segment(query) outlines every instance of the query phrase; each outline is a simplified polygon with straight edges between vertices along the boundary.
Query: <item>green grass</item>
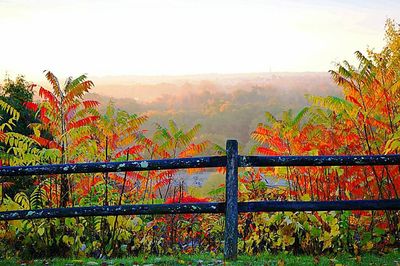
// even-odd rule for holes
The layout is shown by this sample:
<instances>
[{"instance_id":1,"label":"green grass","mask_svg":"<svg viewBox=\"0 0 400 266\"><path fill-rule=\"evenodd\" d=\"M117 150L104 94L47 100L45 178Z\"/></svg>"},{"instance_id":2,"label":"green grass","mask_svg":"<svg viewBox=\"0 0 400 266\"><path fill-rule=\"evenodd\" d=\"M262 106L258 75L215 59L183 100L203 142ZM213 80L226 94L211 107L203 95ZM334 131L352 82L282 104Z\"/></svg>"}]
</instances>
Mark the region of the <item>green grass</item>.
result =
<instances>
[{"instance_id":1,"label":"green grass","mask_svg":"<svg viewBox=\"0 0 400 266\"><path fill-rule=\"evenodd\" d=\"M241 254L235 262L225 262L226 265L275 265L279 266L284 265L338 265L389 265L400 266L400 251L397 250L390 253L382 255L374 254L364 254L357 259L353 256L345 254L334 256L324 256L316 257L303 255L299 256L288 254L279 254L277 255L265 254L250 256ZM50 265L103 265L122 265L144 265L148 264L159 265L224 265L223 256L221 255L214 256L210 254L201 254L199 255L156 256L144 256L125 258L103 260L89 259L62 259L56 258L48 260L36 260L32 262L25 262L29 265L45 265L45 261ZM10 260L1 260L0 265L21 265L22 261Z\"/></svg>"}]
</instances>

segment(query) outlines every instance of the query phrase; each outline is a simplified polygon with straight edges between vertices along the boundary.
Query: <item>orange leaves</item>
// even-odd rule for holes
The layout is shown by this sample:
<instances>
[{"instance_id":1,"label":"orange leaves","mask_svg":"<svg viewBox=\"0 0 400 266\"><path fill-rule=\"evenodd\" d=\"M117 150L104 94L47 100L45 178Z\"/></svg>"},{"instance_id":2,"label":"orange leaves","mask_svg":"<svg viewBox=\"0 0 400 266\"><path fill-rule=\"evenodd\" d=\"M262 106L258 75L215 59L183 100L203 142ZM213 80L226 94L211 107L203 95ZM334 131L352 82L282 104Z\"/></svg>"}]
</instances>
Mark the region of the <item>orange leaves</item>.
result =
<instances>
[{"instance_id":1,"label":"orange leaves","mask_svg":"<svg viewBox=\"0 0 400 266\"><path fill-rule=\"evenodd\" d=\"M362 106L356 98L350 95L346 97L347 100L355 104L359 107L362 108Z\"/></svg>"},{"instance_id":2,"label":"orange leaves","mask_svg":"<svg viewBox=\"0 0 400 266\"><path fill-rule=\"evenodd\" d=\"M78 193L79 196L84 196L88 195L88 194L92 188L101 182L102 182L102 178L98 175L94 176L96 177L89 176L85 176L80 178L79 182L75 185L75 188Z\"/></svg>"},{"instance_id":3,"label":"orange leaves","mask_svg":"<svg viewBox=\"0 0 400 266\"><path fill-rule=\"evenodd\" d=\"M154 190L157 190L163 187L168 185L172 180L172 178L164 178L156 182L154 186Z\"/></svg>"},{"instance_id":4,"label":"orange leaves","mask_svg":"<svg viewBox=\"0 0 400 266\"><path fill-rule=\"evenodd\" d=\"M96 121L99 117L100 116L90 116L86 117L77 121L73 121L68 124L67 126L67 130L74 128L76 128L84 126L92 123Z\"/></svg>"},{"instance_id":5,"label":"orange leaves","mask_svg":"<svg viewBox=\"0 0 400 266\"><path fill-rule=\"evenodd\" d=\"M366 123L370 125L378 128L383 129L387 132L390 132L391 129L389 123L386 123L375 118L369 117L368 119L367 117Z\"/></svg>"},{"instance_id":6,"label":"orange leaves","mask_svg":"<svg viewBox=\"0 0 400 266\"><path fill-rule=\"evenodd\" d=\"M114 156L117 158L118 158L129 153L129 155L133 155L142 152L145 147L144 145L135 145L131 147L130 147L119 152Z\"/></svg>"},{"instance_id":7,"label":"orange leaves","mask_svg":"<svg viewBox=\"0 0 400 266\"><path fill-rule=\"evenodd\" d=\"M195 197L188 195L185 193L182 194L184 195L177 195L174 197L172 197L168 198L165 202L166 204L177 203L202 203L209 202L210 199L206 198L201 198Z\"/></svg>"},{"instance_id":8,"label":"orange leaves","mask_svg":"<svg viewBox=\"0 0 400 266\"><path fill-rule=\"evenodd\" d=\"M83 101L82 104L83 104L85 108L93 108L98 106L99 104L99 102L94 100L85 100L87 101Z\"/></svg>"},{"instance_id":9,"label":"orange leaves","mask_svg":"<svg viewBox=\"0 0 400 266\"><path fill-rule=\"evenodd\" d=\"M145 179L145 176L140 172L128 172L127 175L129 179L132 179L141 180Z\"/></svg>"},{"instance_id":10,"label":"orange leaves","mask_svg":"<svg viewBox=\"0 0 400 266\"><path fill-rule=\"evenodd\" d=\"M264 155L271 156L280 155L279 153L269 148L263 147L257 147L257 150L256 148L257 153Z\"/></svg>"},{"instance_id":11,"label":"orange leaves","mask_svg":"<svg viewBox=\"0 0 400 266\"><path fill-rule=\"evenodd\" d=\"M155 150L155 154L156 154L161 158L171 158L171 154L166 151L166 150L159 148Z\"/></svg>"},{"instance_id":12,"label":"orange leaves","mask_svg":"<svg viewBox=\"0 0 400 266\"><path fill-rule=\"evenodd\" d=\"M187 148L181 152L180 153L178 157L191 157L199 154L205 151L205 150L210 144L210 142L208 141L204 141L204 142L197 144L191 143L193 144L189 144Z\"/></svg>"},{"instance_id":13,"label":"orange leaves","mask_svg":"<svg viewBox=\"0 0 400 266\"><path fill-rule=\"evenodd\" d=\"M53 148L61 150L61 147L57 142L43 138L44 137L34 136L34 135L30 137L38 142L41 146L51 149Z\"/></svg>"},{"instance_id":14,"label":"orange leaves","mask_svg":"<svg viewBox=\"0 0 400 266\"><path fill-rule=\"evenodd\" d=\"M1 129L0 131L0 141L4 141L6 139L6 135Z\"/></svg>"},{"instance_id":15,"label":"orange leaves","mask_svg":"<svg viewBox=\"0 0 400 266\"><path fill-rule=\"evenodd\" d=\"M251 137L256 141L262 144L266 142L267 142L268 138L269 134L270 136L270 132L263 124L259 124L255 131L251 133Z\"/></svg>"},{"instance_id":16,"label":"orange leaves","mask_svg":"<svg viewBox=\"0 0 400 266\"><path fill-rule=\"evenodd\" d=\"M124 184L124 177L121 176L115 173L110 173L109 176L109 178L117 183L117 184L122 185ZM130 179L127 179L125 182L125 186L128 188L132 187L133 184L132 183Z\"/></svg>"},{"instance_id":17,"label":"orange leaves","mask_svg":"<svg viewBox=\"0 0 400 266\"><path fill-rule=\"evenodd\" d=\"M149 178L155 180L156 180L154 186L154 190L157 190L171 183L173 179L172 179L174 175L178 172L178 170L172 169L173 170L154 171L150 171Z\"/></svg>"}]
</instances>

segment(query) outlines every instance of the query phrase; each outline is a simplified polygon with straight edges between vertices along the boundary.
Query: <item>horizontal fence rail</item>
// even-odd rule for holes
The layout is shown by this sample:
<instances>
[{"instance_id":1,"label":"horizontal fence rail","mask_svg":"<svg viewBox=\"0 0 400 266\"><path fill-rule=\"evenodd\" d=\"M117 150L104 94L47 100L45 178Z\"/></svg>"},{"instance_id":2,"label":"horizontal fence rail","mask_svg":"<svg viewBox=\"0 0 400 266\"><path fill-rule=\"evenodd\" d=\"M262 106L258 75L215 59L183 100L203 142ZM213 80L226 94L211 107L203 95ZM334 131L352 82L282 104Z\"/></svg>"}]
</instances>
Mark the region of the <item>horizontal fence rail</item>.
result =
<instances>
[{"instance_id":1,"label":"horizontal fence rail","mask_svg":"<svg viewBox=\"0 0 400 266\"><path fill-rule=\"evenodd\" d=\"M152 160L131 161L115 162L98 162L88 163L66 164L41 165L31 166L18 166L0 167L0 176L21 176L38 175L61 174L88 173L122 172L131 171L144 171L153 170L176 169L199 168L205 168L222 167L226 166L226 156L214 156L210 157L178 158L174 159Z\"/></svg>"},{"instance_id":2,"label":"horizontal fence rail","mask_svg":"<svg viewBox=\"0 0 400 266\"><path fill-rule=\"evenodd\" d=\"M130 205L100 206L79 207L61 208L53 208L33 210L8 211L4 212L0 212L0 220L17 220L30 219L51 218L74 217L99 216L131 215L162 214L166 214L211 213L224 213L225 207L225 203L192 203L188 204L152 204Z\"/></svg>"},{"instance_id":3,"label":"horizontal fence rail","mask_svg":"<svg viewBox=\"0 0 400 266\"><path fill-rule=\"evenodd\" d=\"M338 156L340 155L332 156L239 156L239 167L266 167L289 166L354 166L377 165L400 165L400 155L396 154L397 155L369 155L347 156Z\"/></svg>"},{"instance_id":4,"label":"horizontal fence rail","mask_svg":"<svg viewBox=\"0 0 400 266\"><path fill-rule=\"evenodd\" d=\"M249 202L239 202L239 212L265 212L288 211L294 212L297 211L328 211L351 210L400 210L400 200L392 200L356 200L334 201L306 201L302 202L290 201L271 201Z\"/></svg>"},{"instance_id":5,"label":"horizontal fence rail","mask_svg":"<svg viewBox=\"0 0 400 266\"><path fill-rule=\"evenodd\" d=\"M179 158L175 159L151 160L112 162L98 162L88 163L66 164L39 165L31 166L10 166L0 167L0 176L21 176L40 175L63 174L86 173L122 172L131 171L139 171L196 168L207 168L226 167L227 156L211 156L209 157ZM348 156L242 156L238 155L238 167L266 167L289 166L344 166L387 165L400 165L400 155L394 155Z\"/></svg>"},{"instance_id":6,"label":"horizontal fence rail","mask_svg":"<svg viewBox=\"0 0 400 266\"><path fill-rule=\"evenodd\" d=\"M245 167L334 166L396 165L400 165L400 155L369 155L347 156L244 156L238 155L238 145L236 140L227 140L227 156L221 156L186 158L155 160L127 161L121 162L106 162L25 166L0 167L0 176L18 176L64 174L85 173L97 173L156 170L177 169L226 167L226 197L225 202L172 204L151 204L79 207L8 211L0 212L0 221L48 218L91 216L141 215L152 214L183 214L206 213L224 213L225 217L224 255L226 259L236 259L237 255L238 223L238 214L248 212L303 211L359 210L400 210L400 199L382 200L357 200L335 201L272 201L238 202L238 167Z\"/></svg>"}]
</instances>

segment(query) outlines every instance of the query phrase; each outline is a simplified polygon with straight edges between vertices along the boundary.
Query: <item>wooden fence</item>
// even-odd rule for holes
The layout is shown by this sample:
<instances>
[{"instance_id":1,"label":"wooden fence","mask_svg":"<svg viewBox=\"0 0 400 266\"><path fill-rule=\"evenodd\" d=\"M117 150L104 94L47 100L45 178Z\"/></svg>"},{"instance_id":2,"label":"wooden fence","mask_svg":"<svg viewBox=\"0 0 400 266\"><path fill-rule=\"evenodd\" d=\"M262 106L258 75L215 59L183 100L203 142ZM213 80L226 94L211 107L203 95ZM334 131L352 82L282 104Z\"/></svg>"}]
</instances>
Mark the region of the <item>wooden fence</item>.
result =
<instances>
[{"instance_id":1,"label":"wooden fence","mask_svg":"<svg viewBox=\"0 0 400 266\"><path fill-rule=\"evenodd\" d=\"M238 202L238 167L311 166L345 166L386 165L400 165L400 155L342 156L244 156L238 155L238 144L236 140L228 140L226 144L226 156L220 156L136 161L93 163L65 164L30 166L0 167L0 176L17 176L59 174L111 172L140 171L173 169L204 168L226 167L226 202L178 204L145 204L135 205L101 206L57 208L0 212L0 221L29 219L92 216L136 215L147 214L209 213L225 213L225 221L224 252L225 259L234 260L237 256L238 230L238 214L246 212L302 211L358 210L400 210L400 199L378 200L317 201L274 201Z\"/></svg>"}]
</instances>

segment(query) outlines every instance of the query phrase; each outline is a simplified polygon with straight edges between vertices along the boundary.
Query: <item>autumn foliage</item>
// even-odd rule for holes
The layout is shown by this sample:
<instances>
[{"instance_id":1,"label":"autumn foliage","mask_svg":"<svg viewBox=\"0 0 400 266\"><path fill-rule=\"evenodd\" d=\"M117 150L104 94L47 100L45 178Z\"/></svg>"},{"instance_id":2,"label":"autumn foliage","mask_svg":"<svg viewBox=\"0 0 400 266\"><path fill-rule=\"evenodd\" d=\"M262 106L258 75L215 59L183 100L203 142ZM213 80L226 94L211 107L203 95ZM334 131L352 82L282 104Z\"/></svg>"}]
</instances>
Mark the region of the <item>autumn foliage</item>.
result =
<instances>
[{"instance_id":1,"label":"autumn foliage","mask_svg":"<svg viewBox=\"0 0 400 266\"><path fill-rule=\"evenodd\" d=\"M192 157L202 155L224 155L224 149L200 134L201 124L185 127L170 119L167 125L150 124L148 114L139 115L116 109L111 101L101 113L97 101L87 100L87 94L95 85L85 75L67 79L63 87L52 72L46 70L45 75L51 89L37 86L40 101L25 103L25 107L35 112L38 122L30 124L33 134L27 136L12 131L19 118L19 111L0 100L0 109L10 117L0 123L1 165L29 165L63 163L126 161ZM386 46L380 51L356 52L357 66L344 61L329 72L344 97L306 95L310 105L297 112L288 109L279 118L266 111L264 121L251 132L252 146L250 153L269 156L286 155L355 155L398 154L400 147L400 28L389 19L386 26ZM221 252L224 220L220 215L191 214L163 216L86 217L0 223L0 234L3 239L0 243L1 257L19 256L24 257L51 256L92 256L97 257L135 255L140 253L211 252ZM355 254L371 250L386 251L400 243L399 211L364 212L279 213L248 214L241 216L239 247L241 251L251 254L263 251L290 251L310 254L348 252ZM12 182L1 180L0 211L76 206L210 202L224 200L224 184L219 185L207 195L195 195L190 178L204 169L156 170L136 172L36 176L30 187L11 196L6 193ZM400 199L400 166L343 167L296 167L244 168L239 173L239 197L241 201L272 200L291 200L320 201L366 199Z\"/></svg>"}]
</instances>

